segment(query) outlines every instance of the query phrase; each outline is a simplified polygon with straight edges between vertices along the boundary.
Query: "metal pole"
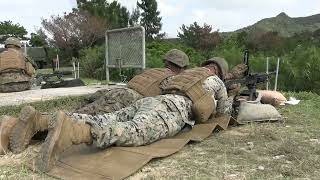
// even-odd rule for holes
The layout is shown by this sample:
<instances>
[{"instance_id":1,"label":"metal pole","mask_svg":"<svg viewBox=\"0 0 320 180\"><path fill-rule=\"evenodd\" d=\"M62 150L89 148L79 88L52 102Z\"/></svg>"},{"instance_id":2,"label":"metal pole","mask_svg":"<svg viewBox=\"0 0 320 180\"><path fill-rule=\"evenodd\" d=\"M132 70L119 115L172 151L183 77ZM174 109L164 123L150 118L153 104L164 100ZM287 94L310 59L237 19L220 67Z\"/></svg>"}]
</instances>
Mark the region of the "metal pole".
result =
<instances>
[{"instance_id":1,"label":"metal pole","mask_svg":"<svg viewBox=\"0 0 320 180\"><path fill-rule=\"evenodd\" d=\"M24 43L24 52L27 57L27 50L26 43Z\"/></svg>"},{"instance_id":2,"label":"metal pole","mask_svg":"<svg viewBox=\"0 0 320 180\"><path fill-rule=\"evenodd\" d=\"M78 67L78 79L80 79L79 72L79 62L77 63Z\"/></svg>"},{"instance_id":3,"label":"metal pole","mask_svg":"<svg viewBox=\"0 0 320 180\"><path fill-rule=\"evenodd\" d=\"M105 57L106 55L105 60L106 74L106 80L108 84L110 80L109 77L109 72L108 65L109 61L108 48L108 34L106 31L106 53Z\"/></svg>"},{"instance_id":4,"label":"metal pole","mask_svg":"<svg viewBox=\"0 0 320 180\"><path fill-rule=\"evenodd\" d=\"M142 25L141 27L143 36L142 37L142 46L143 48L142 53L143 57L142 62L142 68L144 71L146 64L145 60L146 61L145 57L146 59L145 54L145 29Z\"/></svg>"},{"instance_id":5,"label":"metal pole","mask_svg":"<svg viewBox=\"0 0 320 180\"><path fill-rule=\"evenodd\" d=\"M58 53L56 56L55 67L56 65L56 70L58 70Z\"/></svg>"},{"instance_id":6,"label":"metal pole","mask_svg":"<svg viewBox=\"0 0 320 180\"><path fill-rule=\"evenodd\" d=\"M266 66L266 72L268 75L269 71L269 57L267 57ZM267 81L266 89L269 90L269 81Z\"/></svg>"},{"instance_id":7,"label":"metal pole","mask_svg":"<svg viewBox=\"0 0 320 180\"><path fill-rule=\"evenodd\" d=\"M278 58L277 63L276 75L275 84L274 91L278 90L277 89L278 75L279 71L280 59L281 58Z\"/></svg>"},{"instance_id":8,"label":"metal pole","mask_svg":"<svg viewBox=\"0 0 320 180\"><path fill-rule=\"evenodd\" d=\"M72 62L74 75L74 79L76 79L76 71L75 62Z\"/></svg>"},{"instance_id":9,"label":"metal pole","mask_svg":"<svg viewBox=\"0 0 320 180\"><path fill-rule=\"evenodd\" d=\"M58 71L60 66L59 63L59 55L57 53L57 69Z\"/></svg>"}]
</instances>

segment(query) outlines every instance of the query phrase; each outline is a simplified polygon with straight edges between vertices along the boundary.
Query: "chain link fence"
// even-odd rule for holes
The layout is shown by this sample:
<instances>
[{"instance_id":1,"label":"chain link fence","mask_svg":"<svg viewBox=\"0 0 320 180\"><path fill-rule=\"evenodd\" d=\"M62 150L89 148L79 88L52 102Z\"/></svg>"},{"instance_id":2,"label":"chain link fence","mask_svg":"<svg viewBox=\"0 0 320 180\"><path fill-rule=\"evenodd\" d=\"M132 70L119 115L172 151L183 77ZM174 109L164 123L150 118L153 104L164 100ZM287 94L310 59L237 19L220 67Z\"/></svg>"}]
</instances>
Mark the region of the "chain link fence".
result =
<instances>
[{"instance_id":1,"label":"chain link fence","mask_svg":"<svg viewBox=\"0 0 320 180\"><path fill-rule=\"evenodd\" d=\"M138 68L145 69L145 31L143 27L139 26L137 27L126 28L120 29L110 30L106 32L106 79L109 83L110 79L109 72L110 68L118 68L120 77L123 76L121 72L121 68ZM123 77L123 81L126 79Z\"/></svg>"}]
</instances>

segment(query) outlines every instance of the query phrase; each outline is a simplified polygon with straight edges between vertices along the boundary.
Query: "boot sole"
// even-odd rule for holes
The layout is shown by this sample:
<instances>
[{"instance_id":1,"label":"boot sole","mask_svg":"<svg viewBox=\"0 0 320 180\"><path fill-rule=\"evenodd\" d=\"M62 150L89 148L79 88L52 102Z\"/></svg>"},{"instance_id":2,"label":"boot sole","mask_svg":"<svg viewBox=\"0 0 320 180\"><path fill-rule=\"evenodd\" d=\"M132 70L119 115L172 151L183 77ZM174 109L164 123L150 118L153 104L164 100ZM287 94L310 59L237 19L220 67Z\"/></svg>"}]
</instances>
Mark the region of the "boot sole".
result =
<instances>
[{"instance_id":1,"label":"boot sole","mask_svg":"<svg viewBox=\"0 0 320 180\"><path fill-rule=\"evenodd\" d=\"M50 171L53 166L56 159L54 152L54 148L60 135L63 123L65 119L65 114L61 112L56 113L56 118L51 118L49 124L49 131L45 141L42 146L40 152L40 153L36 161L36 168L42 172L46 172Z\"/></svg>"},{"instance_id":2,"label":"boot sole","mask_svg":"<svg viewBox=\"0 0 320 180\"><path fill-rule=\"evenodd\" d=\"M10 118L12 117L7 116L3 116L0 122L0 155L3 155L9 152L9 145L10 139L10 135L6 134L6 131L9 131L4 129L7 127L3 127L5 123L5 121L10 121Z\"/></svg>"},{"instance_id":3,"label":"boot sole","mask_svg":"<svg viewBox=\"0 0 320 180\"><path fill-rule=\"evenodd\" d=\"M34 108L26 107L24 107L19 114L18 123L14 126L10 135L10 148L12 152L16 154L20 153L25 150L28 145L29 144L32 137L36 132L33 133L27 137L27 130L31 128L33 121L36 115Z\"/></svg>"}]
</instances>

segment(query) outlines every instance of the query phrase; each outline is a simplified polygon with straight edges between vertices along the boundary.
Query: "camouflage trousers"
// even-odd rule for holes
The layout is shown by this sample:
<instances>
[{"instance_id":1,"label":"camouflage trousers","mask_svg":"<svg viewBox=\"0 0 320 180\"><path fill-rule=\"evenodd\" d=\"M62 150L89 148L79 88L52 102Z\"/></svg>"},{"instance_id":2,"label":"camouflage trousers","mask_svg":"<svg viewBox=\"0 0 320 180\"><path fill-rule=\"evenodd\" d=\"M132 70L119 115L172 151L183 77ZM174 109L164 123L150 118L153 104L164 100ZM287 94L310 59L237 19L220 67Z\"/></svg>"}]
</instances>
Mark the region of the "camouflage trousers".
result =
<instances>
[{"instance_id":1,"label":"camouflage trousers","mask_svg":"<svg viewBox=\"0 0 320 180\"><path fill-rule=\"evenodd\" d=\"M160 96L144 98L125 108L118 111L101 115L95 115L95 116L84 114L80 114L74 113L70 115L72 119L84 121L91 125L91 133L96 142L96 145L101 148L105 148L112 145L123 146L137 146L149 144L161 139L174 136L185 126L185 118L191 119L188 117L183 117L178 107L183 107L189 111L191 111L191 107L192 101L182 96L172 95L162 95ZM178 101L179 105L177 106L175 102L170 100L174 99Z\"/></svg>"},{"instance_id":2,"label":"camouflage trousers","mask_svg":"<svg viewBox=\"0 0 320 180\"><path fill-rule=\"evenodd\" d=\"M85 114L89 114L93 115L107 113L113 112L121 109L126 107L130 105L138 100L143 98L143 96L134 90L126 87L118 87L120 88L115 88L105 91L99 91L96 93L92 95L92 102L80 108L75 111L76 113Z\"/></svg>"}]
</instances>

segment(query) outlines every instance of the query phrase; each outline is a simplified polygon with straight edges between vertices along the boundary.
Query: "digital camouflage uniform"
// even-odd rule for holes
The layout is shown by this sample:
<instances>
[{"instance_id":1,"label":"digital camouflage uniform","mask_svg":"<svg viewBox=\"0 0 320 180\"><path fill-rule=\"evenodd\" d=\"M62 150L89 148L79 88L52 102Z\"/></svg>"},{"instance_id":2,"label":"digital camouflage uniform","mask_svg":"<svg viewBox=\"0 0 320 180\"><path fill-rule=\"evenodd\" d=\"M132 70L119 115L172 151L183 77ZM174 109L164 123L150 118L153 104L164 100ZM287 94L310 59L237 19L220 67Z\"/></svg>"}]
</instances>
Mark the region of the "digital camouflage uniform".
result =
<instances>
[{"instance_id":1,"label":"digital camouflage uniform","mask_svg":"<svg viewBox=\"0 0 320 180\"><path fill-rule=\"evenodd\" d=\"M192 101L185 96L170 94L153 97L147 97L139 100L128 107L112 113L92 116L92 115L74 113L69 115L73 119L77 121L84 121L91 125L91 132L92 136L95 140L98 147L105 148L111 145L124 146L137 146L149 144L158 140L176 135L187 124L193 126L195 122L193 119L191 109L192 105ZM223 82L216 76L210 76L204 82L203 87L212 93L213 100L217 99L217 103L221 112L227 112L229 108L224 106L227 95Z\"/></svg>"},{"instance_id":2,"label":"digital camouflage uniform","mask_svg":"<svg viewBox=\"0 0 320 180\"><path fill-rule=\"evenodd\" d=\"M98 114L108 113L116 111L126 107L138 100L143 98L143 96L134 90L126 87L120 87L112 89L105 91L99 92L97 93L102 95L93 102L88 104L75 111L75 112L85 114L89 114L93 115Z\"/></svg>"},{"instance_id":3,"label":"digital camouflage uniform","mask_svg":"<svg viewBox=\"0 0 320 180\"><path fill-rule=\"evenodd\" d=\"M75 112L81 114L88 114L93 115L107 113L113 112L129 106L138 100L143 98L143 95L132 89L127 87L119 87L111 89L100 91L93 95L93 99L92 97L93 102L86 105L76 110ZM160 84L160 90L167 83L170 78L169 76L168 78L164 79Z\"/></svg>"}]
</instances>

